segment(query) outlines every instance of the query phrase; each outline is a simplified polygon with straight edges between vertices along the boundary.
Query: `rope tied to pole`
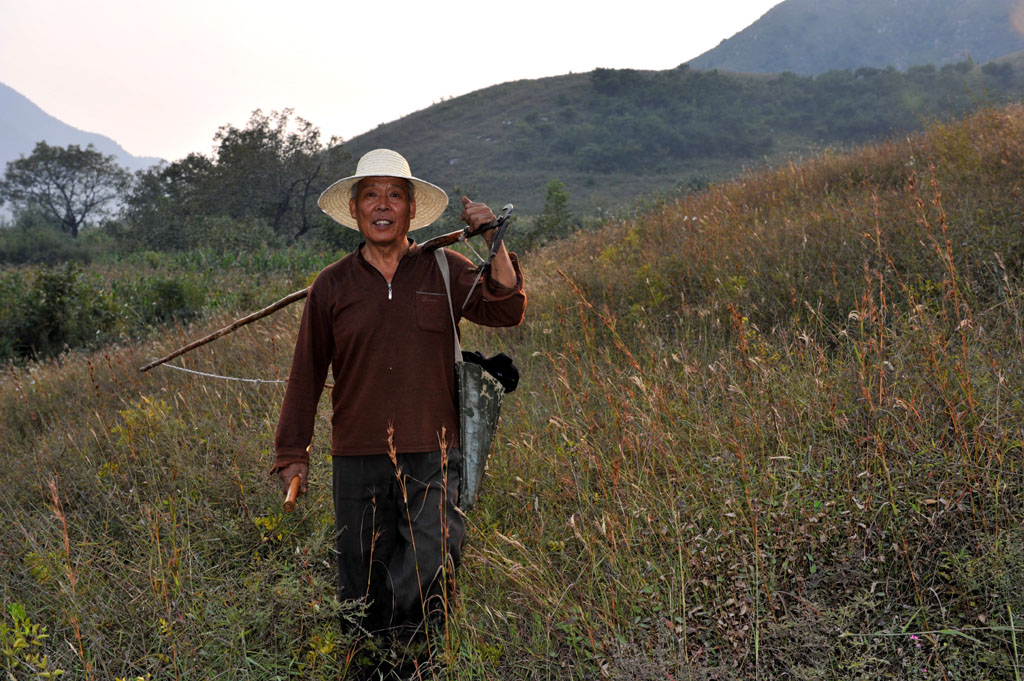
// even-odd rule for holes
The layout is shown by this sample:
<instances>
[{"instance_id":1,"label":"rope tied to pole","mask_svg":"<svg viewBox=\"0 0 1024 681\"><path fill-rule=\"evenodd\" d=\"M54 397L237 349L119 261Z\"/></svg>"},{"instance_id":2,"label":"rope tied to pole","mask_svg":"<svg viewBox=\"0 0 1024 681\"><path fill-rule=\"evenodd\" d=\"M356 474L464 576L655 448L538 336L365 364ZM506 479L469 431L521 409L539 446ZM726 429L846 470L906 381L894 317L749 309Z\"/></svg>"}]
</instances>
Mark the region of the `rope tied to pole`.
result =
<instances>
[{"instance_id":1,"label":"rope tied to pole","mask_svg":"<svg viewBox=\"0 0 1024 681\"><path fill-rule=\"evenodd\" d=\"M247 378L227 376L190 369L166 363L162 366L179 371L204 377L257 384L285 384L288 380L274 379Z\"/></svg>"}]
</instances>

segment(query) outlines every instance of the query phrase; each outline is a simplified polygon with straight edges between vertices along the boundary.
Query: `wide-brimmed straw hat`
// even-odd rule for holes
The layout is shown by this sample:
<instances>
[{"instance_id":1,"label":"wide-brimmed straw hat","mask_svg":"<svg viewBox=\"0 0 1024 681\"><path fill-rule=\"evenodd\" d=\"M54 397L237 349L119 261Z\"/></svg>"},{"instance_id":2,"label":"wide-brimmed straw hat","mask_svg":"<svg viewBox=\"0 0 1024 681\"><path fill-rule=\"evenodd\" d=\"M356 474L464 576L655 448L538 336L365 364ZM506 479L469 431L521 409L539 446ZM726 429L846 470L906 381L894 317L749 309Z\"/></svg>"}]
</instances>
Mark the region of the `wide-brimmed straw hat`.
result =
<instances>
[{"instance_id":1,"label":"wide-brimmed straw hat","mask_svg":"<svg viewBox=\"0 0 1024 681\"><path fill-rule=\"evenodd\" d=\"M429 225L442 215L448 204L447 194L440 188L428 182L412 176L409 164L403 156L393 150L385 149L376 149L363 155L359 161L354 175L339 180L328 187L321 195L318 201L319 207L330 217L346 227L358 229L357 220L351 215L349 207L353 187L361 178L381 176L403 178L412 182L414 186L414 198L416 206L416 215L410 222L410 231Z\"/></svg>"}]
</instances>

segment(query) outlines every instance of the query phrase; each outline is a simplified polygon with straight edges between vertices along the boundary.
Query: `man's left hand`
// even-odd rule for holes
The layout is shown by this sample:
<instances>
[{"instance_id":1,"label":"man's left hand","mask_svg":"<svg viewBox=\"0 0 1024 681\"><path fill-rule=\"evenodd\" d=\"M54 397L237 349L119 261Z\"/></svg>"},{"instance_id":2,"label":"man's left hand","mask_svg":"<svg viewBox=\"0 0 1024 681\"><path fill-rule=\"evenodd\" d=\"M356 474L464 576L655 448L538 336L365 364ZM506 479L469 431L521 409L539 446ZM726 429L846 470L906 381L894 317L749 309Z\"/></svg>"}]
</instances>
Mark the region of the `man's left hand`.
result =
<instances>
[{"instance_id":1,"label":"man's left hand","mask_svg":"<svg viewBox=\"0 0 1024 681\"><path fill-rule=\"evenodd\" d=\"M462 196L461 199L463 205L462 220L474 231L486 224L496 220L496 216L487 204L473 201L466 196ZM483 235L489 246L494 237L494 231L490 230Z\"/></svg>"},{"instance_id":2,"label":"man's left hand","mask_svg":"<svg viewBox=\"0 0 1024 681\"><path fill-rule=\"evenodd\" d=\"M498 284L507 287L516 286L516 275L504 243L501 243L491 264L491 275ZM494 213L486 204L473 201L466 196L462 196L463 209L462 218L471 229L475 230L484 225L497 219ZM489 230L482 235L490 249L498 230Z\"/></svg>"}]
</instances>

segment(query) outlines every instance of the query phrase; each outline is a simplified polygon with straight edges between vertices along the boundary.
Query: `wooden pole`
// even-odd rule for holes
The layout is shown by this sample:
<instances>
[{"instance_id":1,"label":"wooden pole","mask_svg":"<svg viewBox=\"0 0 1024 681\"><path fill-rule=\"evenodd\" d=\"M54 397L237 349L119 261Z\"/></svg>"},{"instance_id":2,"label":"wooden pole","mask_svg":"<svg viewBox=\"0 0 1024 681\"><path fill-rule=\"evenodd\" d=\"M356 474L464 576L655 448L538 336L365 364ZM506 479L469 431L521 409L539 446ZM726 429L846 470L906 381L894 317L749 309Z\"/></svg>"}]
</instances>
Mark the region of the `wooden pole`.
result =
<instances>
[{"instance_id":1,"label":"wooden pole","mask_svg":"<svg viewBox=\"0 0 1024 681\"><path fill-rule=\"evenodd\" d=\"M468 228L441 235L428 240L421 244L422 251L431 251L441 247L446 247L454 244L476 234L467 234Z\"/></svg>"},{"instance_id":2,"label":"wooden pole","mask_svg":"<svg viewBox=\"0 0 1024 681\"><path fill-rule=\"evenodd\" d=\"M213 333L194 341L164 357L141 367L140 371L145 372L154 367L164 363L203 345L232 332L243 326L269 315L307 296L310 289L306 288L295 292L260 310L237 320Z\"/></svg>"},{"instance_id":3,"label":"wooden pole","mask_svg":"<svg viewBox=\"0 0 1024 681\"><path fill-rule=\"evenodd\" d=\"M294 509L300 486L301 480L300 476L296 475L291 479L284 503L283 507L286 512L290 512Z\"/></svg>"},{"instance_id":4,"label":"wooden pole","mask_svg":"<svg viewBox=\"0 0 1024 681\"><path fill-rule=\"evenodd\" d=\"M141 367L139 371L144 372L236 330L241 327L271 314L307 296L310 289L306 288L295 292L260 310L237 320L217 331L182 347L168 355ZM448 246L465 239L482 233L500 226L508 217L511 213L513 208L512 204L507 204L503 209L501 216L494 221L481 226L473 232L469 227L438 236L425 242L421 245L422 250L429 251L441 247Z\"/></svg>"}]
</instances>

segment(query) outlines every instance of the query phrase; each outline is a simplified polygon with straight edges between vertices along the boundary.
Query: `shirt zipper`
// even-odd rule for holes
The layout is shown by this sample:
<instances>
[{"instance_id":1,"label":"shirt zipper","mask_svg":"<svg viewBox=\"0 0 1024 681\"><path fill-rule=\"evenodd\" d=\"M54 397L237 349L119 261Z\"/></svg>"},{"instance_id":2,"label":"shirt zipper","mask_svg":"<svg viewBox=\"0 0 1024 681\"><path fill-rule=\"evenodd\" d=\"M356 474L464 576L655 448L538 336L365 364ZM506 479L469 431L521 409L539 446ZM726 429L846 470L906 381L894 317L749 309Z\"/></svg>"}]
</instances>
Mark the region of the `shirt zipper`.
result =
<instances>
[{"instance_id":1,"label":"shirt zipper","mask_svg":"<svg viewBox=\"0 0 1024 681\"><path fill-rule=\"evenodd\" d=\"M388 290L388 301L393 300L393 290L391 281L386 281ZM397 267L395 273L391 276L393 277L397 275L397 271L402 267L402 265L408 256L407 253L400 261ZM377 269L368 263L366 264L382 278L385 276Z\"/></svg>"}]
</instances>

